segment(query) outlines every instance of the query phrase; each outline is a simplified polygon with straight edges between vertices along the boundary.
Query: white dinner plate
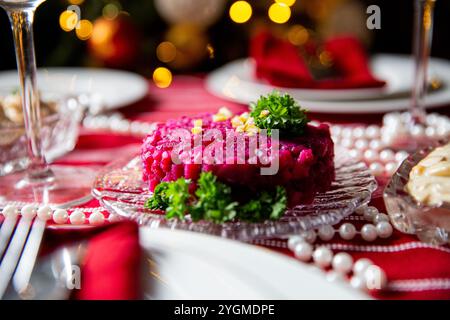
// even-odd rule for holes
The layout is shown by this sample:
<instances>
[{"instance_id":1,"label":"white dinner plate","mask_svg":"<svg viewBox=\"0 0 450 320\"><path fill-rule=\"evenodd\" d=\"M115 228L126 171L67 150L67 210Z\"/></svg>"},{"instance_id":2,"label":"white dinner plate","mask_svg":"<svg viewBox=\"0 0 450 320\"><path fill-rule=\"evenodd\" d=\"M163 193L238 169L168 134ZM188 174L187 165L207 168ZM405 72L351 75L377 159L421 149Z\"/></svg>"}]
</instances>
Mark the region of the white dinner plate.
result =
<instances>
[{"instance_id":1,"label":"white dinner plate","mask_svg":"<svg viewBox=\"0 0 450 320\"><path fill-rule=\"evenodd\" d=\"M102 110L110 110L122 107L138 101L143 98L148 94L148 82L142 76L129 72L110 69L80 68L43 68L38 70L38 84L41 91L59 94L88 94ZM0 72L0 91L3 92L17 88L19 85L17 71L15 70Z\"/></svg>"},{"instance_id":2,"label":"white dinner plate","mask_svg":"<svg viewBox=\"0 0 450 320\"><path fill-rule=\"evenodd\" d=\"M145 298L150 299L305 299L370 299L368 296L352 288L345 282L332 282L327 281L323 272L293 259L263 248L236 241L186 231L154 229L143 226L140 230L140 241L146 253L146 259L143 272L145 276L144 283Z\"/></svg>"},{"instance_id":3,"label":"white dinner plate","mask_svg":"<svg viewBox=\"0 0 450 320\"><path fill-rule=\"evenodd\" d=\"M211 93L231 101L247 104L258 99L262 95L268 94L275 89L289 93L305 107L312 112L329 113L380 113L406 109L410 102L410 92L412 84L414 65L410 56L381 54L374 56L371 61L371 67L374 74L388 83L384 88L364 89L338 89L334 90L312 89L277 88L254 78L254 63L249 59L236 60L214 71L207 76L206 87ZM436 58L431 58L429 65L429 78L439 79L442 84L441 88L430 92L425 101L427 108L442 106L450 103L450 61Z\"/></svg>"}]
</instances>

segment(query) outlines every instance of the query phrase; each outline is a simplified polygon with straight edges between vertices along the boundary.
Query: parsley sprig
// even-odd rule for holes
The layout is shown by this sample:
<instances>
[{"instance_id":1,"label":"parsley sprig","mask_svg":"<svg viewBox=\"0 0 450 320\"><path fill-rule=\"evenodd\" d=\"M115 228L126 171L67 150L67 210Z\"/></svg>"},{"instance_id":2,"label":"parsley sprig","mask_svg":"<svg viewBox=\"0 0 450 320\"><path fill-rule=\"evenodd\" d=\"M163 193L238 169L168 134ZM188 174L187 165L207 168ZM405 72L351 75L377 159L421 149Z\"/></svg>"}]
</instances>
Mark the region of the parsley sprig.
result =
<instances>
[{"instance_id":1,"label":"parsley sprig","mask_svg":"<svg viewBox=\"0 0 450 320\"><path fill-rule=\"evenodd\" d=\"M275 91L266 96L261 96L259 100L255 103L250 104L251 115L254 119L256 126L262 129L266 129L269 136L271 133L272 129L279 129L282 136L298 136L302 134L308 121L305 109L302 109L294 99L287 93L283 94L277 91Z\"/></svg>"},{"instance_id":2,"label":"parsley sprig","mask_svg":"<svg viewBox=\"0 0 450 320\"><path fill-rule=\"evenodd\" d=\"M153 194L146 202L144 207L153 210L166 210L166 217L169 219L176 218L182 220L189 213L193 221L205 220L220 223L229 221L236 219L252 222L257 222L270 219L273 220L279 219L283 214L287 205L287 198L285 188L278 186L274 191L263 191L257 194L255 198L244 204L240 204L232 198L231 187L221 182L217 181L217 177L210 172L202 172L197 182L197 188L193 197L189 192L189 187L190 181L182 178L172 182L162 182L155 189Z\"/></svg>"}]
</instances>

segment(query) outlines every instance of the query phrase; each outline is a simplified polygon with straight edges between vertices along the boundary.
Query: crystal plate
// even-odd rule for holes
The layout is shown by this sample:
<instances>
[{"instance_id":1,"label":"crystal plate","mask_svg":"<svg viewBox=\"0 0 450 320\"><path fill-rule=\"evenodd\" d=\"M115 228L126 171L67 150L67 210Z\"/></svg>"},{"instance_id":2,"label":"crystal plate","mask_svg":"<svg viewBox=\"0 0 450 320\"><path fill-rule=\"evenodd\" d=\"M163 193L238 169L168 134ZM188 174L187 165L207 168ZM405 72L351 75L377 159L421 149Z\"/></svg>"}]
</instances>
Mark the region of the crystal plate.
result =
<instances>
[{"instance_id":1,"label":"crystal plate","mask_svg":"<svg viewBox=\"0 0 450 320\"><path fill-rule=\"evenodd\" d=\"M393 224L399 231L410 234L416 234L420 240L429 243L440 245L450 243L450 204L444 203L438 206L431 206L419 203L413 198L409 194L406 190L406 184L408 183L410 171L415 165L429 154L435 148L429 147L419 151L405 159L391 179L384 191L383 197L388 213Z\"/></svg>"},{"instance_id":2,"label":"crystal plate","mask_svg":"<svg viewBox=\"0 0 450 320\"><path fill-rule=\"evenodd\" d=\"M356 208L369 202L372 193L377 187L376 181L365 165L346 156L346 150L338 149L336 153L335 162L336 178L329 191L317 194L312 204L300 205L288 210L282 218L276 221L271 220L259 223L252 223L236 221L219 224L205 221L192 222L188 215L184 221L167 219L162 215L144 208L145 201L151 194L147 186L142 180L142 169L140 158L136 156L131 156L114 162L107 166L97 177L94 183L93 194L108 211L136 221L140 224L156 228L163 228L181 229L210 234L245 241L267 238L281 237L315 228L325 224L335 224L353 212Z\"/></svg>"}]
</instances>

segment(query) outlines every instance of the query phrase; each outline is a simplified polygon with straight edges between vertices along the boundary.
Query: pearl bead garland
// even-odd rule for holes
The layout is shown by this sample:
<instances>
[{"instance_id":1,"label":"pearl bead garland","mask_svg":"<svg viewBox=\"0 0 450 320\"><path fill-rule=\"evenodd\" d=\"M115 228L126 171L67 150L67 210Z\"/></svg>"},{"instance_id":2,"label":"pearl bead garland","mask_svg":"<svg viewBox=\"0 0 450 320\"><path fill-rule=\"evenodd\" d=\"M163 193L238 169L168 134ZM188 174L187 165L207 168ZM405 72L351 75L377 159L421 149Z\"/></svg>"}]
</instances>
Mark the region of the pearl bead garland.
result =
<instances>
[{"instance_id":1,"label":"pearl bead garland","mask_svg":"<svg viewBox=\"0 0 450 320\"><path fill-rule=\"evenodd\" d=\"M301 241L300 243L297 243L294 249L294 253L295 257L304 262L306 262L310 260L313 253L313 249L312 245L306 242Z\"/></svg>"},{"instance_id":2,"label":"pearl bead garland","mask_svg":"<svg viewBox=\"0 0 450 320\"><path fill-rule=\"evenodd\" d=\"M331 250L328 248L324 246L320 246L313 251L312 256L315 264L320 267L324 268L328 267L331 263L333 258L333 254Z\"/></svg>"},{"instance_id":3,"label":"pearl bead garland","mask_svg":"<svg viewBox=\"0 0 450 320\"><path fill-rule=\"evenodd\" d=\"M68 212L64 209L56 209L53 213L53 221L57 224L64 224L67 222L68 216Z\"/></svg>"},{"instance_id":4,"label":"pearl bead garland","mask_svg":"<svg viewBox=\"0 0 450 320\"><path fill-rule=\"evenodd\" d=\"M369 242L374 241L377 237L377 230L375 226L371 224L366 224L362 227L361 232L361 236L364 240Z\"/></svg>"},{"instance_id":5,"label":"pearl bead garland","mask_svg":"<svg viewBox=\"0 0 450 320\"><path fill-rule=\"evenodd\" d=\"M155 123L150 123L138 121L131 121L124 118L122 114L116 112L116 113L105 114L97 115L89 115L84 118L83 123L83 127L90 129L105 129L109 130L113 132L126 133L139 136L144 136L148 134L155 129Z\"/></svg>"},{"instance_id":6,"label":"pearl bead garland","mask_svg":"<svg viewBox=\"0 0 450 320\"><path fill-rule=\"evenodd\" d=\"M332 266L334 270L340 273L345 274L349 273L352 269L353 263L353 258L349 254L344 252L340 252L333 257L332 262Z\"/></svg>"},{"instance_id":7,"label":"pearl bead garland","mask_svg":"<svg viewBox=\"0 0 450 320\"><path fill-rule=\"evenodd\" d=\"M77 209L76 211L75 209L69 217L70 223L76 225L80 225L84 224L86 219L85 214L81 211Z\"/></svg>"},{"instance_id":8,"label":"pearl bead garland","mask_svg":"<svg viewBox=\"0 0 450 320\"><path fill-rule=\"evenodd\" d=\"M363 160L367 163L372 174L376 176L386 175L392 176L400 165L409 154L403 150L395 152L388 147L397 137L402 135L406 137L410 133L406 123L411 119L409 113L389 113L384 116L383 121L383 126L371 125L364 128L360 126L354 127L335 125L331 125L331 131L332 137L336 144L349 149L349 156L358 160ZM426 126L414 126L411 131L411 135L415 138L428 137L445 139L450 137L450 118L435 113L427 114L426 122Z\"/></svg>"},{"instance_id":9,"label":"pearl bead garland","mask_svg":"<svg viewBox=\"0 0 450 320\"><path fill-rule=\"evenodd\" d=\"M387 279L386 275L382 269L376 266L368 259L362 258L353 263L353 258L348 253L342 252L333 255L333 252L327 246L321 245L314 249L313 244L317 236L323 241L328 241L332 239L336 233L345 240L351 240L359 233L363 240L370 242L378 238L386 238L392 235L393 229L386 214L380 213L376 207L363 205L355 210L355 213L364 217L367 221L372 222L364 225L358 233L353 223L344 223L336 230L330 225L322 225L317 230L317 234L313 229L288 238L287 245L297 259L303 262L308 262L312 259L314 264L320 268L325 268L332 267L332 271L327 272L326 277L328 281L340 281L345 280L346 275L352 272L352 276L349 281L352 287L363 290L372 289L382 289L386 287L387 283Z\"/></svg>"},{"instance_id":10,"label":"pearl bead garland","mask_svg":"<svg viewBox=\"0 0 450 320\"><path fill-rule=\"evenodd\" d=\"M25 219L31 220L37 216L37 218L44 221L53 220L54 223L59 224L65 224L69 222L74 225L83 225L86 221L86 216L83 209L74 209L70 215L67 210L58 208L54 210L49 206L45 205L38 208L33 204L26 204L20 210L20 215ZM87 220L92 225L100 225L105 222L105 218L103 214L99 209L94 209ZM19 210L14 205L6 205L0 213L6 218L15 219L19 216ZM112 214L107 218L110 223L120 220L118 216Z\"/></svg>"},{"instance_id":11,"label":"pearl bead garland","mask_svg":"<svg viewBox=\"0 0 450 320\"><path fill-rule=\"evenodd\" d=\"M345 223L341 225L339 229L339 235L345 240L350 240L354 238L356 234L356 229L354 225L350 223Z\"/></svg>"}]
</instances>

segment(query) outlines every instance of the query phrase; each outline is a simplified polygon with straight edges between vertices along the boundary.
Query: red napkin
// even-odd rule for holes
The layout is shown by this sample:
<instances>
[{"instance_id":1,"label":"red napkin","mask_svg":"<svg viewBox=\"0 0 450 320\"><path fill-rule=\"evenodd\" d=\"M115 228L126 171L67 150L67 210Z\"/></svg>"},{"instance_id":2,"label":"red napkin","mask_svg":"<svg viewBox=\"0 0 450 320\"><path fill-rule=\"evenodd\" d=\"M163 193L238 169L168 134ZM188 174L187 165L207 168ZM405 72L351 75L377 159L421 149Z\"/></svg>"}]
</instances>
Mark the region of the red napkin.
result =
<instances>
[{"instance_id":1,"label":"red napkin","mask_svg":"<svg viewBox=\"0 0 450 320\"><path fill-rule=\"evenodd\" d=\"M44 239L44 247L47 251L61 244L62 242L67 243L73 241L87 241L87 250L81 265L81 290L73 289L72 299L89 300L127 300L140 298L140 279L139 279L141 259L141 252L138 235L138 226L133 222L125 221L97 228L76 230L48 230Z\"/></svg>"},{"instance_id":2,"label":"red napkin","mask_svg":"<svg viewBox=\"0 0 450 320\"><path fill-rule=\"evenodd\" d=\"M335 38L328 40L323 43L324 50L330 54L333 60L333 66L338 73L337 77L316 80L310 72L306 63L300 54L298 48L293 45L288 41L277 38L268 32L265 31L260 33L252 39L250 46L250 56L255 60L256 66L256 77L267 81L274 86L297 88L330 89L373 88L385 86L385 82L376 78L371 74L366 53L361 43L355 38L351 36Z\"/></svg>"}]
</instances>

